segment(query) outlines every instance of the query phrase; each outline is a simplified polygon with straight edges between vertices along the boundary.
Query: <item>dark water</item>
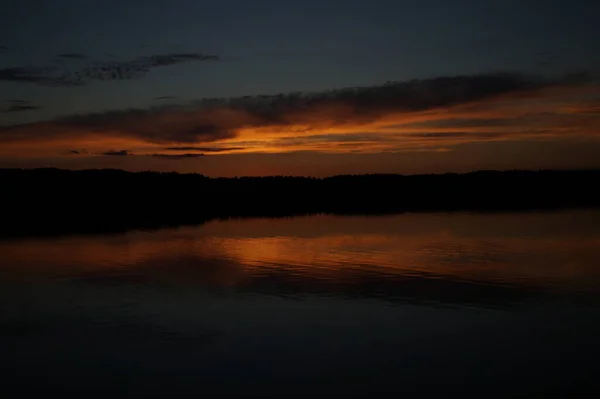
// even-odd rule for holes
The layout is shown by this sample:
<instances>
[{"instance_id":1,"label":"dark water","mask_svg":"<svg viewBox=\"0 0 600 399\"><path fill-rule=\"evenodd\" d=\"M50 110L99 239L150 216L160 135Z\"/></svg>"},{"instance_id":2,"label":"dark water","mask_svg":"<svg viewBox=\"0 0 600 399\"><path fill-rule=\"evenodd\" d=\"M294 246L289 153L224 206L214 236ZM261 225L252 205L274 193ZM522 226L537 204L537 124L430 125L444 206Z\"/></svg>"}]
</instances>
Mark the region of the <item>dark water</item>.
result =
<instances>
[{"instance_id":1,"label":"dark water","mask_svg":"<svg viewBox=\"0 0 600 399\"><path fill-rule=\"evenodd\" d=\"M255 219L212 222L203 226L106 236L0 241L0 396L21 398L33 394L85 397L173 397L199 395L206 397L364 397L405 394L411 397L572 397L596 390L600 341L600 211L570 211L553 213L491 214L411 214L376 217L345 217L323 216L283 219Z\"/></svg>"}]
</instances>

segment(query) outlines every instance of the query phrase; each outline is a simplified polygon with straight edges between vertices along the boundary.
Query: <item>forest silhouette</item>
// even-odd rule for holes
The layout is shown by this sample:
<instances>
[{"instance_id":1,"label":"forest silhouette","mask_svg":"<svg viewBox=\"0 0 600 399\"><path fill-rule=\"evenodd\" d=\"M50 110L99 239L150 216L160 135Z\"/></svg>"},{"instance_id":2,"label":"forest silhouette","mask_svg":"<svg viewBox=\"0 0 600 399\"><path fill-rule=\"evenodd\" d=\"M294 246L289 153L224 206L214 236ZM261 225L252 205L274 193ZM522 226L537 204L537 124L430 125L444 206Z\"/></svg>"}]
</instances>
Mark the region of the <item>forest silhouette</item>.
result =
<instances>
[{"instance_id":1,"label":"forest silhouette","mask_svg":"<svg viewBox=\"0 0 600 399\"><path fill-rule=\"evenodd\" d=\"M212 178L197 174L150 172L132 172L110 169L82 170L78 171L49 168L45 169L0 169L0 182L2 189L2 219L0 237L5 237L117 232L132 229L150 229L171 226L198 224L214 219L242 217L280 217L322 213L343 215L441 211L521 211L599 207L600 193L594 185L600 180L600 170L481 171L459 174L396 175L392 174L344 175L322 178L279 176L263 177Z\"/></svg>"}]
</instances>

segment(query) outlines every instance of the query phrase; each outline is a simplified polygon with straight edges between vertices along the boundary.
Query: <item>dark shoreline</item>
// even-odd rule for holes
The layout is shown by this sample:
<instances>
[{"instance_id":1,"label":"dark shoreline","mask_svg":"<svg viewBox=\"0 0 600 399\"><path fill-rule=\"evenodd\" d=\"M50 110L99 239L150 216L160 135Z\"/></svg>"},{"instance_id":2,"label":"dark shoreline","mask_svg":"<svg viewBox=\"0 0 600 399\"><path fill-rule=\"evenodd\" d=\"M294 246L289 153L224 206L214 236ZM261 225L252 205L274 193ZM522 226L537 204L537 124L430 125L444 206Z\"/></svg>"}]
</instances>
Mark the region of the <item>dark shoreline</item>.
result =
<instances>
[{"instance_id":1,"label":"dark shoreline","mask_svg":"<svg viewBox=\"0 0 600 399\"><path fill-rule=\"evenodd\" d=\"M211 220L244 217L280 217L316 214L371 215L410 212L433 212L472 211L476 212L541 211L600 207L600 190L595 186L600 180L600 170L543 171L483 171L461 174L417 175L371 175L337 176L325 178L283 177L208 178L202 175L152 172L128 172L117 170L0 169L0 180L2 208L0 238L7 238L80 234L97 234L201 224Z\"/></svg>"}]
</instances>

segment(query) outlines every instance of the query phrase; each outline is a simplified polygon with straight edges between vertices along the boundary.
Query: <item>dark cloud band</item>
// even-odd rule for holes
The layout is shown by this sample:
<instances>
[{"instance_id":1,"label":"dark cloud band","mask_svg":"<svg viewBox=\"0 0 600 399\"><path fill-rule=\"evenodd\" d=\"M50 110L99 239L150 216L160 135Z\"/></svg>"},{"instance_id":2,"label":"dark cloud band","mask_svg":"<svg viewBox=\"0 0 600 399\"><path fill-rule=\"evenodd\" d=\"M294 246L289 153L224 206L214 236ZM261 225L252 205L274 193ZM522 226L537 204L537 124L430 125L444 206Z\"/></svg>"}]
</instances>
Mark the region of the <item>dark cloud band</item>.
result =
<instances>
[{"instance_id":1,"label":"dark cloud band","mask_svg":"<svg viewBox=\"0 0 600 399\"><path fill-rule=\"evenodd\" d=\"M135 155L128 150L117 150L115 151L108 151L101 153L101 155L108 156L130 156Z\"/></svg>"},{"instance_id":2,"label":"dark cloud band","mask_svg":"<svg viewBox=\"0 0 600 399\"><path fill-rule=\"evenodd\" d=\"M186 146L181 147L168 147L163 149L166 151L189 151L210 152L214 152L212 153L221 152L232 151L243 150L245 147L200 147Z\"/></svg>"},{"instance_id":3,"label":"dark cloud band","mask_svg":"<svg viewBox=\"0 0 600 399\"><path fill-rule=\"evenodd\" d=\"M62 117L50 121L31 124L7 126L0 129L0 140L12 140L92 133L106 133L153 143L182 144L168 147L169 151L190 151L215 152L233 150L192 145L235 138L242 129L264 128L271 129L275 132L294 133L300 126L303 137L311 134L318 136L325 129L333 127L364 126L390 114L406 114L474 103L509 96L535 99L545 89L550 89L588 82L585 75L570 75L564 78L550 79L513 73L494 73L490 74L456 76L388 83L369 87L357 87L309 93L289 93L285 94L203 99L184 106L166 106L143 109L131 109ZM450 119L444 123L450 128L462 129L489 124L496 127L505 122L493 118L479 119L475 121ZM184 57L168 57L152 63L168 63ZM348 136L348 140L362 141L364 137Z\"/></svg>"},{"instance_id":4,"label":"dark cloud band","mask_svg":"<svg viewBox=\"0 0 600 399\"><path fill-rule=\"evenodd\" d=\"M197 153L173 154L172 154L154 153L156 154L151 154L150 156L162 159L170 160L174 160L189 159L203 157L204 155L205 154Z\"/></svg>"}]
</instances>

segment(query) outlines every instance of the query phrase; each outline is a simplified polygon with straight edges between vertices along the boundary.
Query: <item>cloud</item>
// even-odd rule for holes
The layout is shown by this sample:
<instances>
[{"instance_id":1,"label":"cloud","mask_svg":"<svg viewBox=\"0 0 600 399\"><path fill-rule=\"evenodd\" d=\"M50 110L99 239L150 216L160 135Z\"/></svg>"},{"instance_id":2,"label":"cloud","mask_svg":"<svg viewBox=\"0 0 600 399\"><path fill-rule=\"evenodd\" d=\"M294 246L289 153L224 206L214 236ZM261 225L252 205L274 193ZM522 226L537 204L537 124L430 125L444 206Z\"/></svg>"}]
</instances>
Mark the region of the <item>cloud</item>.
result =
<instances>
[{"instance_id":1,"label":"cloud","mask_svg":"<svg viewBox=\"0 0 600 399\"><path fill-rule=\"evenodd\" d=\"M473 132L431 132L427 133L416 133L407 135L407 137L424 138L437 139L435 140L444 139L469 138L473 140L477 138L495 138L506 137L506 135L502 133Z\"/></svg>"},{"instance_id":2,"label":"cloud","mask_svg":"<svg viewBox=\"0 0 600 399\"><path fill-rule=\"evenodd\" d=\"M441 151L440 145L452 145L464 142L473 142L504 139L509 135L502 133L470 132L424 132L380 133L376 132L322 135L296 136L272 139L268 142L261 145L262 152L284 152L301 150L342 153L347 152L367 153L372 152Z\"/></svg>"},{"instance_id":3,"label":"cloud","mask_svg":"<svg viewBox=\"0 0 600 399\"><path fill-rule=\"evenodd\" d=\"M57 78L51 76L59 69L55 66L39 66L37 67L13 67L0 69L0 81L9 81L23 83L31 83L43 85L53 85Z\"/></svg>"},{"instance_id":4,"label":"cloud","mask_svg":"<svg viewBox=\"0 0 600 399\"><path fill-rule=\"evenodd\" d=\"M318 92L203 99L184 105L156 106L144 109L131 109L67 116L41 122L0 127L0 142L46 141L59 140L80 141L86 148L92 140L98 146L135 149L136 154L149 155L156 151L245 152L268 152L304 150L334 152L354 151L375 152L423 148L439 141L446 147L470 141L497 140L558 134L579 134L596 129L600 124L596 115L581 99L592 89L596 90L595 82L586 75L575 74L553 79L514 73L491 73L394 82L368 87L356 87ZM170 63L172 58L152 61L156 63Z\"/></svg>"},{"instance_id":5,"label":"cloud","mask_svg":"<svg viewBox=\"0 0 600 399\"><path fill-rule=\"evenodd\" d=\"M30 111L41 109L41 107L30 103L24 100L10 100L7 101L10 105L6 107L0 107L0 113L12 113Z\"/></svg>"},{"instance_id":6,"label":"cloud","mask_svg":"<svg viewBox=\"0 0 600 399\"><path fill-rule=\"evenodd\" d=\"M35 110L37 110L41 108L42 107L34 105L16 104L12 104L12 105L5 109L1 111L0 112L8 113L19 112Z\"/></svg>"},{"instance_id":7,"label":"cloud","mask_svg":"<svg viewBox=\"0 0 600 399\"><path fill-rule=\"evenodd\" d=\"M217 55L209 55L198 53L172 53L168 54L154 55L145 57L141 57L133 61L138 64L145 65L150 68L154 67L172 65L186 62L197 61L205 61L210 60L215 61L220 59Z\"/></svg>"},{"instance_id":8,"label":"cloud","mask_svg":"<svg viewBox=\"0 0 600 399\"><path fill-rule=\"evenodd\" d=\"M503 118L497 117L499 118L454 118L430 120L426 121L420 121L403 125L406 127L425 128L434 126L438 128L453 128L457 129L474 128L497 127L514 125L515 121L511 119Z\"/></svg>"},{"instance_id":9,"label":"cloud","mask_svg":"<svg viewBox=\"0 0 600 399\"><path fill-rule=\"evenodd\" d=\"M149 156L170 160L175 160L186 159L203 157L204 155L205 154L197 153L196 153L174 154L172 154L154 153Z\"/></svg>"},{"instance_id":10,"label":"cloud","mask_svg":"<svg viewBox=\"0 0 600 399\"><path fill-rule=\"evenodd\" d=\"M103 81L112 80L128 80L143 76L149 72L153 68L161 67L183 63L203 61L215 61L219 59L217 55L206 55L198 53L174 53L170 54L162 54L140 57L129 61L119 62L102 62L91 65L73 73L66 79L83 85L86 81L97 80Z\"/></svg>"},{"instance_id":11,"label":"cloud","mask_svg":"<svg viewBox=\"0 0 600 399\"><path fill-rule=\"evenodd\" d=\"M142 77L154 68L184 63L204 61L215 61L220 58L215 55L207 55L199 53L169 53L138 57L132 60L126 61L97 62L79 69L72 71L64 67L60 68L56 66L23 66L0 69L0 81L9 81L21 83L30 83L44 86L63 87L81 86L94 81L112 81L127 80ZM84 54L72 53L58 54L62 59L85 59Z\"/></svg>"},{"instance_id":12,"label":"cloud","mask_svg":"<svg viewBox=\"0 0 600 399\"><path fill-rule=\"evenodd\" d=\"M115 132L119 136L130 137L153 143L185 143L210 142L235 137L235 132L226 127L231 124L231 128L237 127L235 119L228 122L227 112L206 114L182 109L170 108L152 109L132 109L91 114L69 116L56 119L46 124L45 134L54 135L68 134L83 131L101 133ZM0 129L0 142L2 135L2 129ZM228 112L234 117L235 113ZM22 129L25 125L16 128Z\"/></svg>"},{"instance_id":13,"label":"cloud","mask_svg":"<svg viewBox=\"0 0 600 399\"><path fill-rule=\"evenodd\" d=\"M5 45L0 45L0 51L6 50L9 48L5 46L3 46Z\"/></svg>"},{"instance_id":14,"label":"cloud","mask_svg":"<svg viewBox=\"0 0 600 399\"><path fill-rule=\"evenodd\" d=\"M61 53L63 54L58 54L59 59L60 58L69 59L78 59L80 60L87 59L87 56L83 54L79 53Z\"/></svg>"},{"instance_id":15,"label":"cloud","mask_svg":"<svg viewBox=\"0 0 600 399\"><path fill-rule=\"evenodd\" d=\"M190 151L211 152L221 152L230 151L243 150L245 147L200 147L184 146L182 147L167 147L163 149L166 151Z\"/></svg>"},{"instance_id":16,"label":"cloud","mask_svg":"<svg viewBox=\"0 0 600 399\"><path fill-rule=\"evenodd\" d=\"M586 101L582 101L578 103L564 108L562 111L568 114L589 114L600 115L600 98L598 99L594 99Z\"/></svg>"},{"instance_id":17,"label":"cloud","mask_svg":"<svg viewBox=\"0 0 600 399\"><path fill-rule=\"evenodd\" d=\"M65 152L68 155L87 155L88 153L89 152L85 149L70 149Z\"/></svg>"},{"instance_id":18,"label":"cloud","mask_svg":"<svg viewBox=\"0 0 600 399\"><path fill-rule=\"evenodd\" d=\"M119 150L117 151L108 151L101 153L101 155L108 156L128 156L135 155L128 150Z\"/></svg>"},{"instance_id":19,"label":"cloud","mask_svg":"<svg viewBox=\"0 0 600 399\"><path fill-rule=\"evenodd\" d=\"M161 100L174 99L177 97L173 96L161 96L153 98L153 100Z\"/></svg>"},{"instance_id":20,"label":"cloud","mask_svg":"<svg viewBox=\"0 0 600 399\"><path fill-rule=\"evenodd\" d=\"M283 138L279 141L290 140L303 140L323 142L339 141L348 142L380 141L384 141L390 138L385 135L379 135L375 133L343 133L334 135L326 134L322 134L305 136L289 137Z\"/></svg>"}]
</instances>

